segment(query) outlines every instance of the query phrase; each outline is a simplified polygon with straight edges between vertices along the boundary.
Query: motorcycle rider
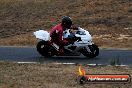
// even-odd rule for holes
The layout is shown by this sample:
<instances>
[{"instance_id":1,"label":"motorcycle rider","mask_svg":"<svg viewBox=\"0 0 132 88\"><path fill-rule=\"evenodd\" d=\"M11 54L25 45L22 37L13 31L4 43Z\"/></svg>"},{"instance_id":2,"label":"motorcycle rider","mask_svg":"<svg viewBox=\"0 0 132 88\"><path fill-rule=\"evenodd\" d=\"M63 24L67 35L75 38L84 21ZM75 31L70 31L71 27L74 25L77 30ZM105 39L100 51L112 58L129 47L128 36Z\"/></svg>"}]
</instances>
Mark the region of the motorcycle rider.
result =
<instances>
[{"instance_id":1,"label":"motorcycle rider","mask_svg":"<svg viewBox=\"0 0 132 88\"><path fill-rule=\"evenodd\" d=\"M62 20L61 23L57 24L56 26L51 29L50 34L51 40L51 44L54 43L58 45L59 47L58 53L59 55L63 55L64 53L63 46L68 44L69 42L64 39L63 38L63 31L67 30L65 29L70 29L72 24L72 21L70 17L66 16L65 16L61 18L63 19Z\"/></svg>"}]
</instances>

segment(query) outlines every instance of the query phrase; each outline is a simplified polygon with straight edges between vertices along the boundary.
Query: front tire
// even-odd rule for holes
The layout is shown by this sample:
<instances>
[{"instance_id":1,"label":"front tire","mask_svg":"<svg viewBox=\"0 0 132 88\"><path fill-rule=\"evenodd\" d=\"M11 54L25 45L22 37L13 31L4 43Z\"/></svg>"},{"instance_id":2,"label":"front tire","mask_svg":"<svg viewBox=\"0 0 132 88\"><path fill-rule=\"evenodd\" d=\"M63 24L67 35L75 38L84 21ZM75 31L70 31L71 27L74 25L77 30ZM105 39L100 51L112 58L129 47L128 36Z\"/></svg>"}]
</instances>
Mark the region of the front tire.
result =
<instances>
[{"instance_id":1,"label":"front tire","mask_svg":"<svg viewBox=\"0 0 132 88\"><path fill-rule=\"evenodd\" d=\"M91 52L88 52L87 49L84 49L83 51L83 55L90 58L93 58L99 55L99 49L97 45L93 44L88 46Z\"/></svg>"},{"instance_id":2,"label":"front tire","mask_svg":"<svg viewBox=\"0 0 132 88\"><path fill-rule=\"evenodd\" d=\"M37 50L39 53L40 54L43 56L48 57L53 56L48 52L50 48L49 42L48 44L48 41L40 41L39 43L38 41L37 47L36 45Z\"/></svg>"}]
</instances>

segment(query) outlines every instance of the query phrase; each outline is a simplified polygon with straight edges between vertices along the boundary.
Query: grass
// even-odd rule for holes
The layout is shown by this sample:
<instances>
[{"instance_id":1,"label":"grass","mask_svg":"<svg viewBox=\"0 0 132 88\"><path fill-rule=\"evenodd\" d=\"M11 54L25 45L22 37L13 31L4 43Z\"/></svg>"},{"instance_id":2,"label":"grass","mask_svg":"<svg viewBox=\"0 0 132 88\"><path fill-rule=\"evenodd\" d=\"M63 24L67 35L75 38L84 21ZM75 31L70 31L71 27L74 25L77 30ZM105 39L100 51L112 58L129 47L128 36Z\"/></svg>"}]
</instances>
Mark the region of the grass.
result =
<instances>
[{"instance_id":1,"label":"grass","mask_svg":"<svg viewBox=\"0 0 132 88\"><path fill-rule=\"evenodd\" d=\"M1 78L0 84L0 88L37 88L89 88L93 87L98 88L111 88L115 87L120 88L118 87L123 88L125 87L130 88L132 87L132 83L124 84L91 84L81 85L77 84L77 80L76 79L79 73L78 72L78 65L58 65L53 63L49 64L44 63L40 64L21 64L4 62L0 62L0 80ZM132 71L131 67L127 66L123 67L115 66L88 66L84 65L82 66L86 69L86 73L89 74L128 74L132 75Z\"/></svg>"},{"instance_id":2,"label":"grass","mask_svg":"<svg viewBox=\"0 0 132 88\"><path fill-rule=\"evenodd\" d=\"M8 38L4 39L0 39L1 43L0 41L0 45L7 46L33 46L37 44L37 40L33 34L34 33L29 33L27 34L19 35Z\"/></svg>"}]
</instances>

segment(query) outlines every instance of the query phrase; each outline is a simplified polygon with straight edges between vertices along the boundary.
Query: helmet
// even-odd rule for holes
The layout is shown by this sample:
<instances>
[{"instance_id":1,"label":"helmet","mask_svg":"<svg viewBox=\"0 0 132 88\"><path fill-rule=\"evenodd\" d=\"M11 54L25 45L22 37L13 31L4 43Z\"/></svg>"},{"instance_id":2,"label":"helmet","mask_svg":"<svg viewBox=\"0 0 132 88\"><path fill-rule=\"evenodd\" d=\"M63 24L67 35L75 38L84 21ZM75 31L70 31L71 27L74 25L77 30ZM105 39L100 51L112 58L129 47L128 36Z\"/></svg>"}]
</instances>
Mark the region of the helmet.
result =
<instances>
[{"instance_id":1,"label":"helmet","mask_svg":"<svg viewBox=\"0 0 132 88\"><path fill-rule=\"evenodd\" d=\"M71 28L72 22L71 18L67 16L63 16L62 19L62 25L67 28L69 28L67 29Z\"/></svg>"}]
</instances>

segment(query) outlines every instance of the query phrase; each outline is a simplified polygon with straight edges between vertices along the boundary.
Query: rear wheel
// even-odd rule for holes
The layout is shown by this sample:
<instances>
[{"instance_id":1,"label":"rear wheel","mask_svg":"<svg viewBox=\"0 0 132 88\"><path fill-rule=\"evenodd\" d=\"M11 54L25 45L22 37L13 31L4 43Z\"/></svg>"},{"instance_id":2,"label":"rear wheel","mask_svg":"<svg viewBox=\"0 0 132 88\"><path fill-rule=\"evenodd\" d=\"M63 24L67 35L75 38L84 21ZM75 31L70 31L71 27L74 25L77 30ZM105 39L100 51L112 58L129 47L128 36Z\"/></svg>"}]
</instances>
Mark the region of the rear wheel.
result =
<instances>
[{"instance_id":1,"label":"rear wheel","mask_svg":"<svg viewBox=\"0 0 132 88\"><path fill-rule=\"evenodd\" d=\"M37 47L36 45L37 50L39 53L40 54L43 56L48 57L52 56L52 54L48 52L50 48L50 46L48 42L49 41L40 41L39 43L38 41Z\"/></svg>"},{"instance_id":2,"label":"rear wheel","mask_svg":"<svg viewBox=\"0 0 132 88\"><path fill-rule=\"evenodd\" d=\"M89 53L87 49L83 49L83 55L89 57L89 58L93 58L99 55L99 49L97 45L93 44L88 46L91 52L90 51Z\"/></svg>"}]
</instances>

